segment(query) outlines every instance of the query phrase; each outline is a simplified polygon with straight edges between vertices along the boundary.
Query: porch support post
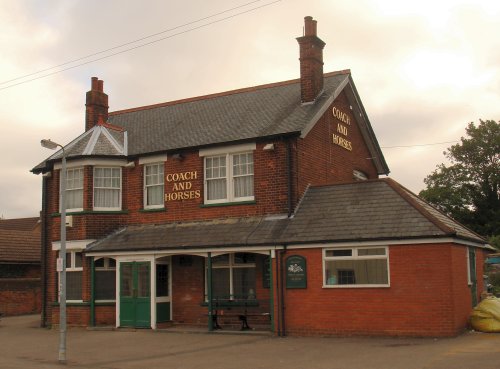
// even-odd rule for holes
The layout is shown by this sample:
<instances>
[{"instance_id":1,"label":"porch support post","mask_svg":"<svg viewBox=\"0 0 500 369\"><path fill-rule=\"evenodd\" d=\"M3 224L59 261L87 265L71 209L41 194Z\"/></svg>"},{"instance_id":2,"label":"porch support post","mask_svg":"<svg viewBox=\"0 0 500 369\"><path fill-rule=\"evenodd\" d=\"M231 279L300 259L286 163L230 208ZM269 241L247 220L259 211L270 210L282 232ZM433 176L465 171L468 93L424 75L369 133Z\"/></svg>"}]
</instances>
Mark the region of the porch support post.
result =
<instances>
[{"instance_id":1,"label":"porch support post","mask_svg":"<svg viewBox=\"0 0 500 369\"><path fill-rule=\"evenodd\" d=\"M90 326L95 326L95 262L94 257L91 257L90 260Z\"/></svg>"},{"instance_id":2,"label":"porch support post","mask_svg":"<svg viewBox=\"0 0 500 369\"><path fill-rule=\"evenodd\" d=\"M208 329L209 331L213 331L213 318L212 313L213 315L212 296L212 267L211 252L208 252L207 259L207 287L208 309Z\"/></svg>"},{"instance_id":3,"label":"porch support post","mask_svg":"<svg viewBox=\"0 0 500 369\"><path fill-rule=\"evenodd\" d=\"M271 331L274 332L274 293L273 278L272 257L273 252L270 249L269 256L269 276L270 276L269 280L270 294L270 309L271 327Z\"/></svg>"}]
</instances>

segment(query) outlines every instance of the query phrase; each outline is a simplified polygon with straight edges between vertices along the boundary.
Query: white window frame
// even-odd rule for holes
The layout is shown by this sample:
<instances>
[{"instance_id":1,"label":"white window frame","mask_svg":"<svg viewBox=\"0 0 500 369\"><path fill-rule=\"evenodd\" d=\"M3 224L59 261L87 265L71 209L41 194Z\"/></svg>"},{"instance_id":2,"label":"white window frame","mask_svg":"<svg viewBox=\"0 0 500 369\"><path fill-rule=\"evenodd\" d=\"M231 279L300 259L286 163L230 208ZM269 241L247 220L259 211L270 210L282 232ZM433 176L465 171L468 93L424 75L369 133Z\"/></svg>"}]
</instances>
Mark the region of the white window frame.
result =
<instances>
[{"instance_id":1,"label":"white window frame","mask_svg":"<svg viewBox=\"0 0 500 369\"><path fill-rule=\"evenodd\" d=\"M164 162L157 162L153 163L144 164L143 173L144 180L143 181L143 203L144 209L157 209L165 207L164 201L165 193L165 183L164 172L165 174L164 166ZM161 183L152 185L146 185L146 167L156 166L162 169ZM162 194L162 204L148 205L147 202L147 194L148 188L156 187L159 186L163 187Z\"/></svg>"},{"instance_id":2,"label":"white window frame","mask_svg":"<svg viewBox=\"0 0 500 369\"><path fill-rule=\"evenodd\" d=\"M118 211L122 210L122 187L123 178L122 167L116 166L95 166L93 169L93 192L92 190L93 198L93 210L102 211ZM95 187L96 173L96 169L119 169L120 177L120 184L119 188L113 187ZM95 207L95 192L96 188L109 189L119 189L119 203L118 207Z\"/></svg>"},{"instance_id":3,"label":"white window frame","mask_svg":"<svg viewBox=\"0 0 500 369\"><path fill-rule=\"evenodd\" d=\"M117 268L116 267L117 263L116 259L111 258L107 257L102 257L104 258L99 258L103 260L104 265L103 267L99 267L95 266L94 269L94 273L96 273L100 271L115 271L115 278L114 282L116 285L116 279L117 275L116 272ZM97 299L94 301L99 302L115 302L116 300L116 289L115 291L115 299ZM115 267L109 266L109 263L110 259L115 260ZM98 259L93 261L96 262L94 261L100 260Z\"/></svg>"},{"instance_id":4,"label":"white window frame","mask_svg":"<svg viewBox=\"0 0 500 369\"><path fill-rule=\"evenodd\" d=\"M473 248L468 247L466 248L466 252L467 272L467 280L468 286L472 286L473 282L472 279L472 275L470 259L470 253L471 249L472 249L475 255L475 264L476 274L477 272L477 256L475 251Z\"/></svg>"},{"instance_id":5,"label":"white window frame","mask_svg":"<svg viewBox=\"0 0 500 369\"><path fill-rule=\"evenodd\" d=\"M207 156L204 157L204 165L203 169L204 181L204 204L214 204L221 203L236 202L253 201L255 198L255 185L254 187L253 196L235 197L234 192L234 181L235 177L233 173L233 160L234 156L244 154L251 154L252 158L253 171L251 175L254 182L255 178L255 167L254 156L253 151L246 151L225 153ZM216 157L225 157L226 163L226 173L225 177L219 177L221 178L225 178L226 184L226 198L213 200L208 200L208 180L206 174L207 159ZM246 176L251 176L247 174Z\"/></svg>"},{"instance_id":6,"label":"white window frame","mask_svg":"<svg viewBox=\"0 0 500 369\"><path fill-rule=\"evenodd\" d=\"M359 247L335 247L325 248L322 250L323 276L323 288L371 288L390 287L390 274L389 251L389 247L380 245L381 246ZM349 260L372 260L374 259L385 259L387 264L387 284L336 284L334 285L326 283L326 261ZM358 256L358 249L385 249L385 255L374 255ZM335 251L337 250L352 250L352 256L338 256L334 257L326 255L327 251Z\"/></svg>"},{"instance_id":7,"label":"white window frame","mask_svg":"<svg viewBox=\"0 0 500 369\"><path fill-rule=\"evenodd\" d=\"M81 281L82 285L81 288L82 298L77 300L71 300L67 299L67 302L82 302L83 300L83 261L84 257L81 249L77 249L79 250L66 250L66 254L72 254L71 255L71 261L70 266L66 266L66 273L77 272L81 272L82 279ZM78 254L77 253L81 254L82 266L80 267L76 267L76 261L75 254ZM60 281L60 272L59 271L58 276L58 281ZM58 300L59 300L60 295L60 291L59 289ZM60 286L60 283L58 283L58 290ZM67 258L68 255L66 255L66 260ZM60 256L60 252L59 250L59 254ZM67 289L67 284L66 287Z\"/></svg>"},{"instance_id":8,"label":"white window frame","mask_svg":"<svg viewBox=\"0 0 500 369\"><path fill-rule=\"evenodd\" d=\"M256 263L251 263L239 264L234 262L235 253L230 253L228 259L228 264L212 264L212 269L229 269L229 286L230 300L234 300L234 283L233 270L235 269L250 268L254 268L256 273L256 284L257 282L257 276ZM205 267L205 296L207 302L208 292L207 278L208 268L208 258L206 258ZM221 256L225 254L219 255L213 255L212 258L217 256Z\"/></svg>"},{"instance_id":9,"label":"white window frame","mask_svg":"<svg viewBox=\"0 0 500 369\"><path fill-rule=\"evenodd\" d=\"M80 208L68 208L67 207L66 212L74 212L83 211L83 207L84 187L85 187L84 182L84 167L77 167L73 168L67 168L66 171L66 199L68 198L68 194L70 191L81 190L82 192L82 207ZM69 189L67 185L68 177L68 172L70 172L71 171L81 171L82 177L82 187L80 188L73 188ZM61 181L62 177L60 174L59 187L59 191L61 191L62 187L62 183ZM62 211L63 204L59 204L59 210ZM61 175L62 173L62 168L60 171Z\"/></svg>"}]
</instances>

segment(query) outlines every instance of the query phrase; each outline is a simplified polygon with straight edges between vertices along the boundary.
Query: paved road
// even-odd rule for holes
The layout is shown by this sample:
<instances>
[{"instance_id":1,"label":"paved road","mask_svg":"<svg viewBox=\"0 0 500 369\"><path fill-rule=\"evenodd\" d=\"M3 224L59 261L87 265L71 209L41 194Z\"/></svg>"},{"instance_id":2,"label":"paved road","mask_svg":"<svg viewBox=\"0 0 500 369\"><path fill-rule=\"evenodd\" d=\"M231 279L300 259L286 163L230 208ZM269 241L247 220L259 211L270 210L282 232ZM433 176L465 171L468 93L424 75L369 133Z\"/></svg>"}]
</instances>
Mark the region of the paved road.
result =
<instances>
[{"instance_id":1,"label":"paved road","mask_svg":"<svg viewBox=\"0 0 500 369\"><path fill-rule=\"evenodd\" d=\"M211 369L286 368L314 369L318 368L339 369L500 369L500 334L489 334L470 332L456 338L447 339L387 338L283 338L255 335L231 335L225 334L156 332L147 330L127 331L90 331L83 329L69 329L68 335L67 367L108 369L145 368ZM61 368L57 361L59 331L38 328L39 316L4 317L0 323L0 369Z\"/></svg>"}]
</instances>

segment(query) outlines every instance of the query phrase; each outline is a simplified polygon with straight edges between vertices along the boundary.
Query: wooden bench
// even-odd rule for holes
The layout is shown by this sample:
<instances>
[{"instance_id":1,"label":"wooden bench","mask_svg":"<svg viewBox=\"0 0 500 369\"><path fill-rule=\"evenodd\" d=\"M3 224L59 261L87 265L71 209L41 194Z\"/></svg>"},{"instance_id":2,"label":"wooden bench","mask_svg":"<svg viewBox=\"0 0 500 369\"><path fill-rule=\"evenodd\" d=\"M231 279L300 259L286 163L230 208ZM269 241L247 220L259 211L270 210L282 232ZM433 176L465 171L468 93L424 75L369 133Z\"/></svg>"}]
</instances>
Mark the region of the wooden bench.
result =
<instances>
[{"instance_id":1,"label":"wooden bench","mask_svg":"<svg viewBox=\"0 0 500 369\"><path fill-rule=\"evenodd\" d=\"M254 300L243 301L225 300L215 300L213 304L213 312L212 316L214 329L222 329L221 325L219 322L219 318L224 317L237 317L241 324L240 330L249 330L253 329L249 326L248 319L250 317L261 317L265 316L270 318L270 312L261 312L250 311L248 310L260 307L258 301ZM236 311L242 309L243 311ZM233 311L233 309L237 310Z\"/></svg>"}]
</instances>

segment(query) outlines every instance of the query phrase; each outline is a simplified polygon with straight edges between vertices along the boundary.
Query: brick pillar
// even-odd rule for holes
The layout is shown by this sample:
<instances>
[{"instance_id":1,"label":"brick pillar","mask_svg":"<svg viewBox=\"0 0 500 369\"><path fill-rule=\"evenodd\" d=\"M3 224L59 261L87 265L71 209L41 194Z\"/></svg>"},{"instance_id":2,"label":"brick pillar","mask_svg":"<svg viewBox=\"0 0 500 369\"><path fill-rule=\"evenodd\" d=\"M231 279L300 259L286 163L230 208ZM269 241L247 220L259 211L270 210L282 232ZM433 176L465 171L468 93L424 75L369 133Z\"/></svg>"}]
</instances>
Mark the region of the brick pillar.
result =
<instances>
[{"instance_id":1,"label":"brick pillar","mask_svg":"<svg viewBox=\"0 0 500 369\"><path fill-rule=\"evenodd\" d=\"M304 18L305 23L304 36L296 38L299 44L300 54L300 69L301 91L301 99L302 103L313 102L323 89L323 49L325 44L321 39L317 37L317 22L312 17L308 16Z\"/></svg>"},{"instance_id":2,"label":"brick pillar","mask_svg":"<svg viewBox=\"0 0 500 369\"><path fill-rule=\"evenodd\" d=\"M103 88L103 81L98 79L97 77L92 77L91 82L91 90L86 93L86 107L85 130L87 131L92 128L101 120L104 122L106 122L108 118L108 95L104 93Z\"/></svg>"}]
</instances>

